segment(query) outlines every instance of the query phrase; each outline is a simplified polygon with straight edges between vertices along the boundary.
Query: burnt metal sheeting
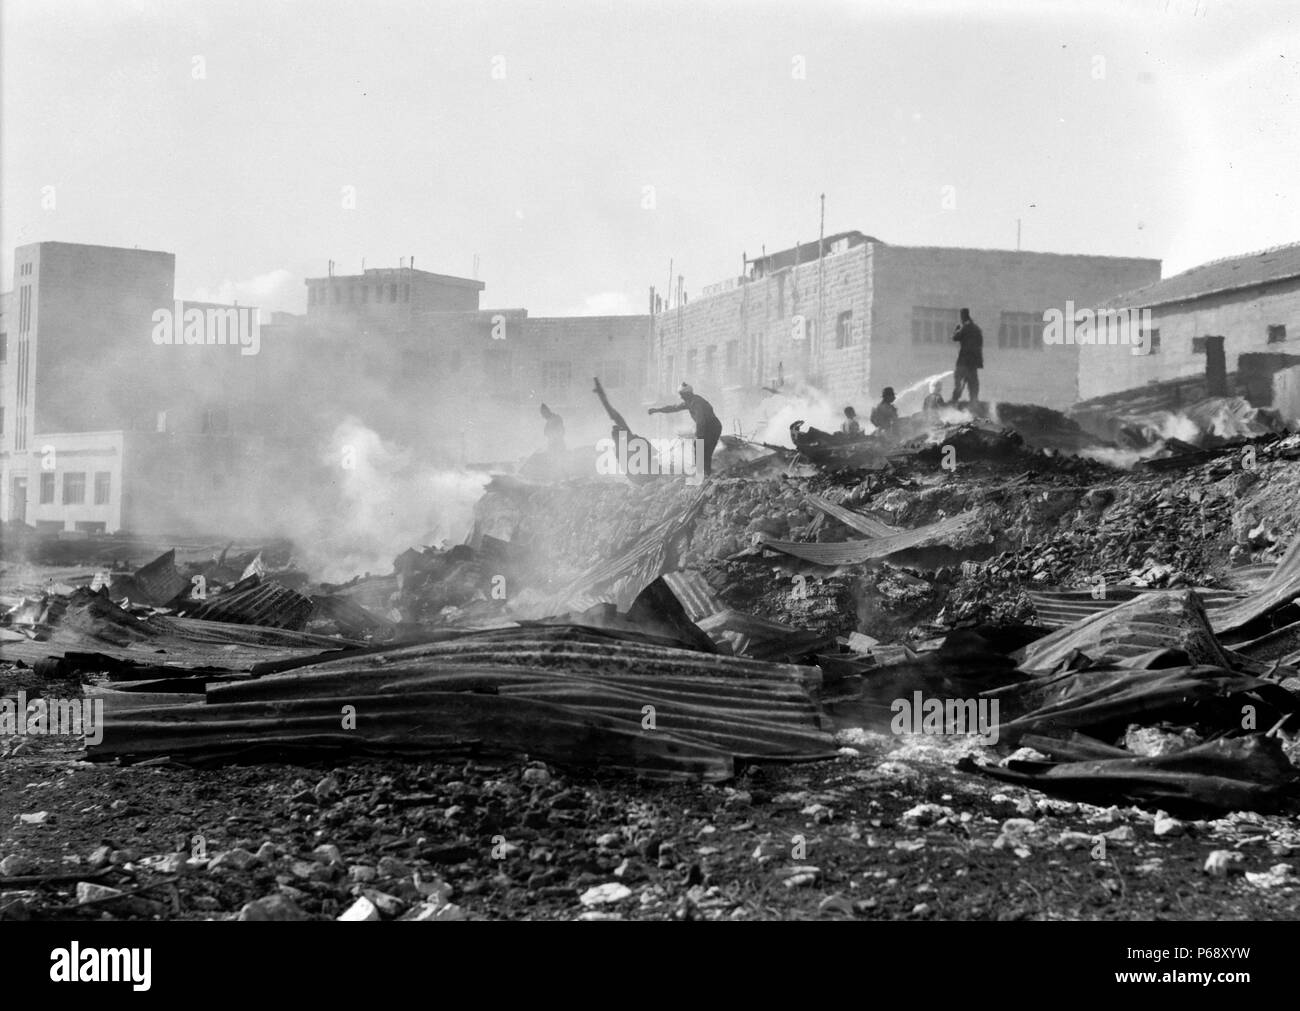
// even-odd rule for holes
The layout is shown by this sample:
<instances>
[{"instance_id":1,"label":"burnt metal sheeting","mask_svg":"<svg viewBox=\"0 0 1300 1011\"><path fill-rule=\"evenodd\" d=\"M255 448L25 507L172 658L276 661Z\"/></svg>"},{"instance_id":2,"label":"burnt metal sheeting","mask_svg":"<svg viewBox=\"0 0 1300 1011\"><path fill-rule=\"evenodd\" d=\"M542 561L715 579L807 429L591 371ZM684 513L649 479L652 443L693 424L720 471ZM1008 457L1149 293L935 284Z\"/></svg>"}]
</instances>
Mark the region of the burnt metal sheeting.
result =
<instances>
[{"instance_id":1,"label":"burnt metal sheeting","mask_svg":"<svg viewBox=\"0 0 1300 1011\"><path fill-rule=\"evenodd\" d=\"M900 528L891 526L869 516L848 509L833 503L821 496L809 493L804 498L810 505L843 524L863 534L869 538L876 538L893 536L906 532Z\"/></svg>"},{"instance_id":2,"label":"burnt metal sheeting","mask_svg":"<svg viewBox=\"0 0 1300 1011\"><path fill-rule=\"evenodd\" d=\"M703 508L705 491L701 490L690 502L636 539L613 559L596 564L574 580L553 597L541 602L519 616L539 618L574 610L573 601L578 600L588 603L594 600L612 602L620 609L627 609L643 589L666 571L677 569L677 558L683 543L689 536Z\"/></svg>"},{"instance_id":3,"label":"burnt metal sheeting","mask_svg":"<svg viewBox=\"0 0 1300 1011\"><path fill-rule=\"evenodd\" d=\"M132 578L137 589L143 593L146 602L160 607L169 604L184 592L190 586L189 582L175 567L175 550L171 549L135 571Z\"/></svg>"},{"instance_id":4,"label":"burnt metal sheeting","mask_svg":"<svg viewBox=\"0 0 1300 1011\"><path fill-rule=\"evenodd\" d=\"M1244 738L1220 739L1170 754L1148 757L1132 756L1061 762L1009 762L1007 768L975 764L969 757L958 764L961 770L1080 801L1104 805L1131 803L1191 816L1247 810L1264 811L1294 808L1298 795L1296 770L1287 759L1277 739L1254 734Z\"/></svg>"},{"instance_id":5,"label":"burnt metal sheeting","mask_svg":"<svg viewBox=\"0 0 1300 1011\"><path fill-rule=\"evenodd\" d=\"M1043 591L1029 590L1028 595L1034 605L1039 624L1049 628L1058 628L1084 619L1096 613L1116 607L1146 593L1180 592L1176 590L1148 589L1119 585L1108 585L1104 599L1095 599L1091 590ZM1241 599L1245 595L1240 591L1195 587L1195 591L1202 601L1211 617L1223 606Z\"/></svg>"},{"instance_id":6,"label":"burnt metal sheeting","mask_svg":"<svg viewBox=\"0 0 1300 1011\"><path fill-rule=\"evenodd\" d=\"M475 747L494 752L527 753L564 764L609 766L656 778L717 780L733 775L735 760L811 760L833 756L835 743L807 686L821 681L818 670L626 641L608 631L569 626L528 626L474 633L447 641L354 655L260 678L209 685L205 704L117 712L107 719L103 743L89 750L91 759L144 758L165 754L190 760L220 760L247 753L317 752L347 749L394 754L441 753ZM340 730L343 706L355 706L356 730Z\"/></svg>"},{"instance_id":7,"label":"burnt metal sheeting","mask_svg":"<svg viewBox=\"0 0 1300 1011\"><path fill-rule=\"evenodd\" d=\"M675 572L667 573L662 577L682 605L690 619L697 623L703 619L719 612L721 606L703 575L697 570L680 570Z\"/></svg>"},{"instance_id":8,"label":"burnt metal sheeting","mask_svg":"<svg viewBox=\"0 0 1300 1011\"><path fill-rule=\"evenodd\" d=\"M311 599L275 582L263 582L258 585L237 592L216 594L191 612L189 616L196 619L242 624L298 631L304 627L314 608Z\"/></svg>"},{"instance_id":9,"label":"burnt metal sheeting","mask_svg":"<svg viewBox=\"0 0 1300 1011\"><path fill-rule=\"evenodd\" d=\"M328 595L317 595L310 598L314 608L313 617L332 620L342 634L354 637L374 636L389 637L396 633L396 624L387 618L366 609L350 597L338 594Z\"/></svg>"},{"instance_id":10,"label":"burnt metal sheeting","mask_svg":"<svg viewBox=\"0 0 1300 1011\"><path fill-rule=\"evenodd\" d=\"M761 546L820 565L831 566L854 564L885 557L906 550L937 545L950 545L970 532L975 519L975 513L962 513L932 524L893 535L861 541L811 543L770 540L764 542Z\"/></svg>"},{"instance_id":11,"label":"burnt metal sheeting","mask_svg":"<svg viewBox=\"0 0 1300 1011\"><path fill-rule=\"evenodd\" d=\"M1098 663L1105 658L1121 660L1160 650L1180 650L1194 663L1228 667L1232 663L1211 629L1204 607L1195 592L1185 590L1148 593L1057 630L1025 647L1021 654L1024 668L1046 670L1068 661L1077 650Z\"/></svg>"},{"instance_id":12,"label":"burnt metal sheeting","mask_svg":"<svg viewBox=\"0 0 1300 1011\"><path fill-rule=\"evenodd\" d=\"M1237 602L1218 610L1215 615L1213 626L1216 633L1223 636L1245 631L1247 626L1300 598L1300 536L1293 542L1270 577L1259 589Z\"/></svg>"},{"instance_id":13,"label":"burnt metal sheeting","mask_svg":"<svg viewBox=\"0 0 1300 1011\"><path fill-rule=\"evenodd\" d=\"M735 654L758 659L789 662L831 648L835 643L837 635L801 629L732 609L725 609L701 621L698 626L718 644L727 643Z\"/></svg>"}]
</instances>

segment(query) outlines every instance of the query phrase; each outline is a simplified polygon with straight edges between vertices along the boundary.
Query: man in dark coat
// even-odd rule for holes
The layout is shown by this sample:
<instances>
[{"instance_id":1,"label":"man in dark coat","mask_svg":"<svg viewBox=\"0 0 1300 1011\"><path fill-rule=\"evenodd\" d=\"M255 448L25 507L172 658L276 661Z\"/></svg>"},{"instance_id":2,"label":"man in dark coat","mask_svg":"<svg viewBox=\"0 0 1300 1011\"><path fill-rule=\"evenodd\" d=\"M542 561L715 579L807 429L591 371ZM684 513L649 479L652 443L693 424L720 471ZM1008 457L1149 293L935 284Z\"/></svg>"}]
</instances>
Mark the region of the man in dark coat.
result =
<instances>
[{"instance_id":1,"label":"man in dark coat","mask_svg":"<svg viewBox=\"0 0 1300 1011\"><path fill-rule=\"evenodd\" d=\"M688 384L683 382L678 390L682 403L674 405L649 409L649 414L662 413L673 413L685 410L689 412L695 424L695 438L703 441L703 468L705 476L710 474L712 457L722 433L722 425L709 402L696 394Z\"/></svg>"},{"instance_id":2,"label":"man in dark coat","mask_svg":"<svg viewBox=\"0 0 1300 1011\"><path fill-rule=\"evenodd\" d=\"M973 322L968 308L961 308L960 313L961 322L955 330L952 340L959 343L960 347L954 374L954 391L952 401L954 405L959 401L964 387L969 390L971 403L978 401L980 388L978 372L984 365L982 355L983 338L981 329Z\"/></svg>"}]
</instances>

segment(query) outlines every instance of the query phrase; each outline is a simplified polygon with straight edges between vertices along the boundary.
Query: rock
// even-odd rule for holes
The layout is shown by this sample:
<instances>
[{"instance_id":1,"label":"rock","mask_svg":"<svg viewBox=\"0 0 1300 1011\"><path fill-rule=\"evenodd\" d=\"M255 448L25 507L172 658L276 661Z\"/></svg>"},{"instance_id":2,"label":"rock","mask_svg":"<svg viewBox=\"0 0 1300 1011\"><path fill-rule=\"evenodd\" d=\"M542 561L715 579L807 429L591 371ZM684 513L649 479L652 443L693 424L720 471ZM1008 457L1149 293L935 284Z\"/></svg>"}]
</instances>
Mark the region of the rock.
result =
<instances>
[{"instance_id":1,"label":"rock","mask_svg":"<svg viewBox=\"0 0 1300 1011\"><path fill-rule=\"evenodd\" d=\"M544 767L530 767L525 769L522 775L522 781L526 784L532 786L543 786L551 783L551 776L548 770Z\"/></svg>"},{"instance_id":2,"label":"rock","mask_svg":"<svg viewBox=\"0 0 1300 1011\"><path fill-rule=\"evenodd\" d=\"M283 894L271 894L245 904L241 909L237 917L238 921L300 921L310 919L308 915L299 908L291 898Z\"/></svg>"},{"instance_id":3,"label":"rock","mask_svg":"<svg viewBox=\"0 0 1300 1011\"><path fill-rule=\"evenodd\" d=\"M406 878L411 877L412 871L409 865L397 858L390 856L386 856L379 859L376 869L378 876L384 879Z\"/></svg>"},{"instance_id":4,"label":"rock","mask_svg":"<svg viewBox=\"0 0 1300 1011\"><path fill-rule=\"evenodd\" d=\"M593 906L622 901L632 895L632 890L620 882L610 882L590 888L581 895L579 900L583 906Z\"/></svg>"},{"instance_id":5,"label":"rock","mask_svg":"<svg viewBox=\"0 0 1300 1011\"><path fill-rule=\"evenodd\" d=\"M13 877L19 877L36 873L37 867L35 863L28 858L15 854L11 854L0 861L0 876Z\"/></svg>"},{"instance_id":6,"label":"rock","mask_svg":"<svg viewBox=\"0 0 1300 1011\"><path fill-rule=\"evenodd\" d=\"M274 844L269 841L264 841L257 850L255 855L259 863L265 866L273 864L278 858L278 853Z\"/></svg>"},{"instance_id":7,"label":"rock","mask_svg":"<svg viewBox=\"0 0 1300 1011\"><path fill-rule=\"evenodd\" d=\"M31 826L39 826L47 824L51 821L51 814L47 811L41 811L33 813L23 813L19 815L20 824Z\"/></svg>"},{"instance_id":8,"label":"rock","mask_svg":"<svg viewBox=\"0 0 1300 1011\"><path fill-rule=\"evenodd\" d=\"M373 889L368 888L363 890L363 896L371 902L385 917L392 918L399 916L405 911L407 904L395 896Z\"/></svg>"},{"instance_id":9,"label":"rock","mask_svg":"<svg viewBox=\"0 0 1300 1011\"><path fill-rule=\"evenodd\" d=\"M187 853L173 853L162 856L155 865L155 869L161 874L172 875L183 873L189 869Z\"/></svg>"},{"instance_id":10,"label":"rock","mask_svg":"<svg viewBox=\"0 0 1300 1011\"><path fill-rule=\"evenodd\" d=\"M223 869L244 870L256 863L257 859L254 854L245 849L238 848L218 853L206 866L209 871Z\"/></svg>"},{"instance_id":11,"label":"rock","mask_svg":"<svg viewBox=\"0 0 1300 1011\"><path fill-rule=\"evenodd\" d=\"M348 870L348 877L351 882L361 884L367 884L376 880L378 876L377 868L367 865L353 865Z\"/></svg>"},{"instance_id":12,"label":"rock","mask_svg":"<svg viewBox=\"0 0 1300 1011\"><path fill-rule=\"evenodd\" d=\"M1186 830L1185 823L1169 816L1161 810L1156 816L1154 823L1154 834L1159 837L1175 837L1182 836Z\"/></svg>"},{"instance_id":13,"label":"rock","mask_svg":"<svg viewBox=\"0 0 1300 1011\"><path fill-rule=\"evenodd\" d=\"M378 921L380 917L379 910L369 898L364 896L359 898L343 913L336 918L341 921Z\"/></svg>"},{"instance_id":14,"label":"rock","mask_svg":"<svg viewBox=\"0 0 1300 1011\"><path fill-rule=\"evenodd\" d=\"M323 804L330 802L339 796L341 789L338 781L334 776L330 775L321 779L313 789L312 794L317 801Z\"/></svg>"},{"instance_id":15,"label":"rock","mask_svg":"<svg viewBox=\"0 0 1300 1011\"><path fill-rule=\"evenodd\" d=\"M841 893L834 893L823 898L819 904L818 908L820 912L829 912L852 916L855 911L855 905Z\"/></svg>"},{"instance_id":16,"label":"rock","mask_svg":"<svg viewBox=\"0 0 1300 1011\"><path fill-rule=\"evenodd\" d=\"M312 852L312 856L316 861L326 864L336 864L340 865L344 864L343 858L337 846L330 844L323 844L316 847Z\"/></svg>"},{"instance_id":17,"label":"rock","mask_svg":"<svg viewBox=\"0 0 1300 1011\"><path fill-rule=\"evenodd\" d=\"M1246 872L1245 877L1247 882L1257 887L1268 888L1283 886L1293 886L1300 884L1294 874L1292 865L1285 863L1273 865L1268 872L1260 873Z\"/></svg>"},{"instance_id":18,"label":"rock","mask_svg":"<svg viewBox=\"0 0 1300 1011\"><path fill-rule=\"evenodd\" d=\"M76 889L77 904L85 904L89 902L98 902L114 898L123 897L124 891L90 882L77 882Z\"/></svg>"},{"instance_id":19,"label":"rock","mask_svg":"<svg viewBox=\"0 0 1300 1011\"><path fill-rule=\"evenodd\" d=\"M811 865L797 865L779 869L776 874L786 888L801 887L815 883L821 872L819 867Z\"/></svg>"},{"instance_id":20,"label":"rock","mask_svg":"<svg viewBox=\"0 0 1300 1011\"><path fill-rule=\"evenodd\" d=\"M454 904L439 905L434 903L425 903L413 909L400 918L404 921L462 921L468 919L461 907Z\"/></svg>"},{"instance_id":21,"label":"rock","mask_svg":"<svg viewBox=\"0 0 1300 1011\"><path fill-rule=\"evenodd\" d=\"M110 855L110 864L114 866L121 866L125 864L133 862L136 858L135 851L128 849L114 850Z\"/></svg>"},{"instance_id":22,"label":"rock","mask_svg":"<svg viewBox=\"0 0 1300 1011\"><path fill-rule=\"evenodd\" d=\"M1203 868L1204 872L1213 876L1220 877L1244 873L1244 855L1238 851L1232 850L1215 850L1210 853Z\"/></svg>"},{"instance_id":23,"label":"rock","mask_svg":"<svg viewBox=\"0 0 1300 1011\"><path fill-rule=\"evenodd\" d=\"M102 845L97 848L89 855L87 863L89 868L95 870L101 869L109 865L112 853L112 847L106 845Z\"/></svg>"}]
</instances>

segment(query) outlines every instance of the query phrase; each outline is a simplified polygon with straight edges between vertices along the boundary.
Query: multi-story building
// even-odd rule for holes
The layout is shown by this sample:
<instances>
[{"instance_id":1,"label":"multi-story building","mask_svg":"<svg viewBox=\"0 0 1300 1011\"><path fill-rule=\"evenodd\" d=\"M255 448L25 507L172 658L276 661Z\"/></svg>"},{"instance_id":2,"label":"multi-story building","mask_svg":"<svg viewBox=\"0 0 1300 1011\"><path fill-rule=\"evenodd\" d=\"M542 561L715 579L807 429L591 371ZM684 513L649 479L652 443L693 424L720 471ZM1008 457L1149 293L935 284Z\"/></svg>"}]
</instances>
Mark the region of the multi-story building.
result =
<instances>
[{"instance_id":1,"label":"multi-story building","mask_svg":"<svg viewBox=\"0 0 1300 1011\"><path fill-rule=\"evenodd\" d=\"M809 385L840 405L855 404L863 415L885 386L917 389L916 401L901 407L915 409L924 393L923 379L952 371L958 347L950 340L963 306L984 331L984 369L981 374L981 398L1065 407L1078 400L1077 348L1043 345L1044 311L1072 302L1082 307L1159 278L1160 262L1148 259L1014 251L895 246L858 232L845 232L747 262L747 274L705 289L703 295L654 314L650 361L651 382L659 397L672 397L683 379L714 403L729 430L733 420L749 424L773 394Z\"/></svg>"},{"instance_id":2,"label":"multi-story building","mask_svg":"<svg viewBox=\"0 0 1300 1011\"><path fill-rule=\"evenodd\" d=\"M233 420L266 393L258 381L259 362L225 332L228 323L253 309L176 301L173 297L175 256L171 253L44 241L15 250L14 289L7 297L0 373L0 518L30 523L46 531L178 530L237 512L242 499L233 479L251 433L234 434ZM160 321L166 321L175 340L161 341ZM221 344L206 339L214 332L222 332Z\"/></svg>"}]
</instances>

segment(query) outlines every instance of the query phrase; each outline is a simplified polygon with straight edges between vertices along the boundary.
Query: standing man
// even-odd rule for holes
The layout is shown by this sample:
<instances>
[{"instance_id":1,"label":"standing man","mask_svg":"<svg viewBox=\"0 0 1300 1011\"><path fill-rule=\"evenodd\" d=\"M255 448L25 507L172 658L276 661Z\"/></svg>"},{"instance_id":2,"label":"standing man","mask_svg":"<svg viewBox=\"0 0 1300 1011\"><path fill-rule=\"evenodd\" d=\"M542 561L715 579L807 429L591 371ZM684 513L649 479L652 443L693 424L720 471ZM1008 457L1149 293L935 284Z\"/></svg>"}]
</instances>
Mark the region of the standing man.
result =
<instances>
[{"instance_id":1,"label":"standing man","mask_svg":"<svg viewBox=\"0 0 1300 1011\"><path fill-rule=\"evenodd\" d=\"M968 308L961 308L960 313L961 322L955 330L952 340L960 345L954 376L954 391L952 402L955 406L960 399L964 387L969 390L971 403L977 402L979 397L979 383L978 370L983 368L982 347L983 341L981 329L973 322Z\"/></svg>"},{"instance_id":2,"label":"standing man","mask_svg":"<svg viewBox=\"0 0 1300 1011\"><path fill-rule=\"evenodd\" d=\"M695 424L695 439L703 440L704 454L703 464L705 476L711 474L711 464L713 453L722 434L722 425L709 402L703 398L695 394L691 386L684 381L678 391L683 403L670 406L650 408L648 414L673 413L685 410L689 412Z\"/></svg>"},{"instance_id":3,"label":"standing man","mask_svg":"<svg viewBox=\"0 0 1300 1011\"><path fill-rule=\"evenodd\" d=\"M541 415L546 421L544 433L546 438L548 451L557 455L565 453L565 430L562 417L550 410L543 402L540 406Z\"/></svg>"}]
</instances>

